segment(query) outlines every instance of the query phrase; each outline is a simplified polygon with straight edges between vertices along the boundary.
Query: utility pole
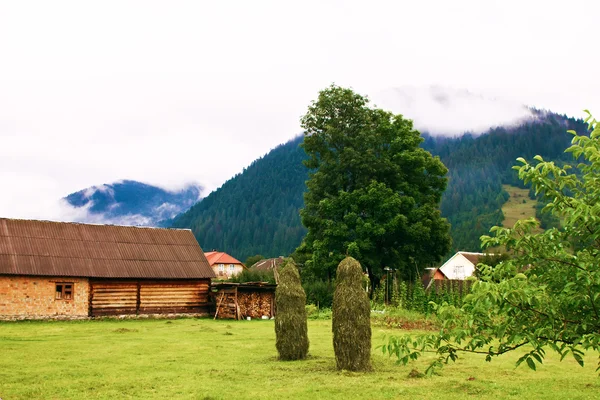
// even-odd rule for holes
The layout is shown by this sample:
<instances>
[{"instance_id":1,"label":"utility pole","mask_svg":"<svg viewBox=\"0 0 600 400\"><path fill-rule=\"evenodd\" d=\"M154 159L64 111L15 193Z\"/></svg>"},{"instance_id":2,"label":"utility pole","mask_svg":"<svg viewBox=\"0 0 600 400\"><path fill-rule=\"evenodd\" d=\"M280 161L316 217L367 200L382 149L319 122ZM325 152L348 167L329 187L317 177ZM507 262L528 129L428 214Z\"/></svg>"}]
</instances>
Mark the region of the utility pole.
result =
<instances>
[{"instance_id":1,"label":"utility pole","mask_svg":"<svg viewBox=\"0 0 600 400\"><path fill-rule=\"evenodd\" d=\"M387 266L383 268L386 272L386 283L384 301L386 305L389 303L389 272L391 269Z\"/></svg>"}]
</instances>

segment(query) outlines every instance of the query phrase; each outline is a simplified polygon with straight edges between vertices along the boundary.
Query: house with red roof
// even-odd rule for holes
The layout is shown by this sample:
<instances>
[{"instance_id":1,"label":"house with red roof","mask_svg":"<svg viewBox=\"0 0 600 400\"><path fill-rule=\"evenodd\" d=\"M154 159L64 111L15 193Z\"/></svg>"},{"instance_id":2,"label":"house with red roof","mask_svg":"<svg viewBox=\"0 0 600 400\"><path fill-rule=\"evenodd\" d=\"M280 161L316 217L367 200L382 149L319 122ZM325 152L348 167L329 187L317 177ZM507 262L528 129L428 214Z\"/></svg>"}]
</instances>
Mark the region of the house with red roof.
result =
<instances>
[{"instance_id":1,"label":"house with red roof","mask_svg":"<svg viewBox=\"0 0 600 400\"><path fill-rule=\"evenodd\" d=\"M243 263L235 258L224 252L212 251L204 253L210 265L217 277L217 279L228 279L242 272L246 267Z\"/></svg>"}]
</instances>

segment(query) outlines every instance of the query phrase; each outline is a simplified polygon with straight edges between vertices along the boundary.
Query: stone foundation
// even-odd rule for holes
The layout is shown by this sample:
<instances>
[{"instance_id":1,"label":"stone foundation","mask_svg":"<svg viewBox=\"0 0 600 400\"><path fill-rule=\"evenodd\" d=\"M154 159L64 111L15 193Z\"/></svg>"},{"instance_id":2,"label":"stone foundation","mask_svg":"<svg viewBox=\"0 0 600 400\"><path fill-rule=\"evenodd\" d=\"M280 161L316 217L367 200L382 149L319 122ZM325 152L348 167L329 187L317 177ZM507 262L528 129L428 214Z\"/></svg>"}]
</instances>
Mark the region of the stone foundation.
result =
<instances>
[{"instance_id":1,"label":"stone foundation","mask_svg":"<svg viewBox=\"0 0 600 400\"><path fill-rule=\"evenodd\" d=\"M120 315L96 317L80 316L67 316L63 315L45 316L26 316L4 315L0 314L0 321L17 321L40 320L55 320L59 321L70 320L99 320L122 319L166 319L189 318L209 317L209 313L199 313L195 314L184 313L180 314L152 314L130 315Z\"/></svg>"}]
</instances>

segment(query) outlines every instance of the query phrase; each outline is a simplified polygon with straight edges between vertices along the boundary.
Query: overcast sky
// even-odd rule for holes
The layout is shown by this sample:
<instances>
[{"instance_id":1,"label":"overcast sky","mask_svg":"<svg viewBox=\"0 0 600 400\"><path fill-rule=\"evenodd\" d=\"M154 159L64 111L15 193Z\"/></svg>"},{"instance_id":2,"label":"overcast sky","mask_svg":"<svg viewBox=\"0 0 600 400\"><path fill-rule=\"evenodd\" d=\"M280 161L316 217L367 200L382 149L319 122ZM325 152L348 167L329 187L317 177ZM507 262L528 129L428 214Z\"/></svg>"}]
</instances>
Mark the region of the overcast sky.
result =
<instances>
[{"instance_id":1,"label":"overcast sky","mask_svg":"<svg viewBox=\"0 0 600 400\"><path fill-rule=\"evenodd\" d=\"M496 124L524 116L523 104L580 117L585 107L600 116L599 33L600 2L592 1L313 1L71 1L0 1L0 217L61 218L56 200L78 189L122 179L134 179L174 189L195 181L212 190L274 147L300 133L299 118L321 89L334 82L370 96L377 104L413 119L421 129L456 131L481 129L482 118Z\"/></svg>"}]
</instances>

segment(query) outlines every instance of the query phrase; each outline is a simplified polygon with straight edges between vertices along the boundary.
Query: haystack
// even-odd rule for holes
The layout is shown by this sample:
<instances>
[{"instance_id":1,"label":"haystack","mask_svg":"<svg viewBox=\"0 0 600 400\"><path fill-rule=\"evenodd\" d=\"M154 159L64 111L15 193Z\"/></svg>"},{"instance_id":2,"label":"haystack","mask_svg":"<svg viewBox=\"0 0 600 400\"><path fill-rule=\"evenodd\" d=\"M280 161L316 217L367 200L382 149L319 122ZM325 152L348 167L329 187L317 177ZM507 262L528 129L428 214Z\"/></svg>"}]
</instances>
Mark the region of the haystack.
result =
<instances>
[{"instance_id":1,"label":"haystack","mask_svg":"<svg viewBox=\"0 0 600 400\"><path fill-rule=\"evenodd\" d=\"M275 300L277 312L275 320L276 346L281 360L297 360L306 358L309 347L309 342L307 332L307 316L305 306L306 300L306 296L301 284L299 273L293 261L289 260L280 272L279 281L275 295Z\"/></svg>"},{"instance_id":2,"label":"haystack","mask_svg":"<svg viewBox=\"0 0 600 400\"><path fill-rule=\"evenodd\" d=\"M358 261L348 256L339 265L337 271L336 286L333 299L332 320L333 342L337 368L341 370L358 371L368 371L372 369L370 360L371 350L370 304L366 293L362 286L363 278L362 269Z\"/></svg>"}]
</instances>

